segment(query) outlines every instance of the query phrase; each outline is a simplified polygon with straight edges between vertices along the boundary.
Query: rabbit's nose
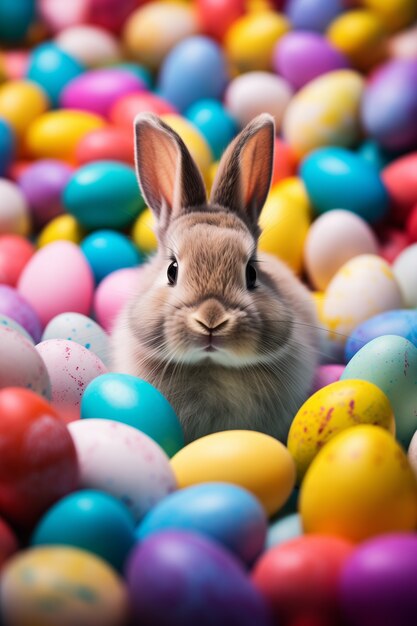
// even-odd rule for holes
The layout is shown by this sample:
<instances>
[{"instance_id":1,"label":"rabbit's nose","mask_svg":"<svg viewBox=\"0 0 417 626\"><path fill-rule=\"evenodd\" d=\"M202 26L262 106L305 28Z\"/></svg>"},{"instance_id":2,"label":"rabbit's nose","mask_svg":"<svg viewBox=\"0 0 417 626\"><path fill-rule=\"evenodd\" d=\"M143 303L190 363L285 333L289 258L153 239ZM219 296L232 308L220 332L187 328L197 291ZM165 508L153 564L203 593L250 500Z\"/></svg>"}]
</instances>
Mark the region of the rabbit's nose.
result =
<instances>
[{"instance_id":1,"label":"rabbit's nose","mask_svg":"<svg viewBox=\"0 0 417 626\"><path fill-rule=\"evenodd\" d=\"M204 331L206 333L216 333L224 329L230 323L230 317L221 304L215 300L210 300L205 302L194 312L190 316L194 328L198 330L198 332Z\"/></svg>"}]
</instances>

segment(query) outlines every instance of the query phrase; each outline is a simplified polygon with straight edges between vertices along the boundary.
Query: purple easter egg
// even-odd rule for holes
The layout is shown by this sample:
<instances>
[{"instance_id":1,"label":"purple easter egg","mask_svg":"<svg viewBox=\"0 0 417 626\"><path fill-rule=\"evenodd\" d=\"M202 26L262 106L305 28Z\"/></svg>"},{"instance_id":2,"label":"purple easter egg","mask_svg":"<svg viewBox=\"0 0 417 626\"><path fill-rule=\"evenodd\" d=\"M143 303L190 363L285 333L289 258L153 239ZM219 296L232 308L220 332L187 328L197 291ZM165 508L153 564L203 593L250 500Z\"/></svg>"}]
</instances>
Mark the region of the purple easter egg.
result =
<instances>
[{"instance_id":1,"label":"purple easter egg","mask_svg":"<svg viewBox=\"0 0 417 626\"><path fill-rule=\"evenodd\" d=\"M40 227L44 225L52 219L63 212L61 201L62 192L73 172L73 168L65 162L54 159L42 159L30 165L26 168L18 179L18 183L29 204L36 225Z\"/></svg>"},{"instance_id":2,"label":"purple easter egg","mask_svg":"<svg viewBox=\"0 0 417 626\"><path fill-rule=\"evenodd\" d=\"M288 17L294 30L306 30L311 31L324 32L330 23L346 8L345 4L345 0L288 0L285 4L285 13Z\"/></svg>"},{"instance_id":3,"label":"purple easter egg","mask_svg":"<svg viewBox=\"0 0 417 626\"><path fill-rule=\"evenodd\" d=\"M348 619L348 624L354 626L410 626L417 623L417 534L405 533L379 536L360 545L346 562L341 577L341 598L344 612Z\"/></svg>"},{"instance_id":4,"label":"purple easter egg","mask_svg":"<svg viewBox=\"0 0 417 626\"><path fill-rule=\"evenodd\" d=\"M135 548L128 562L127 573L128 588L133 611L138 623L159 626L256 626L271 626L271 621L268 610L262 597L252 584L242 566L232 555L218 544L200 535L179 531L165 531L151 535Z\"/></svg>"},{"instance_id":5,"label":"purple easter egg","mask_svg":"<svg viewBox=\"0 0 417 626\"><path fill-rule=\"evenodd\" d=\"M102 115L103 116L108 116L110 109L114 102L122 96L134 92L143 91L146 87L143 81L138 77L128 70L117 68L103 68L89 71L88 71L69 82L63 91L60 98L60 103L62 107L80 109Z\"/></svg>"},{"instance_id":6,"label":"purple easter egg","mask_svg":"<svg viewBox=\"0 0 417 626\"><path fill-rule=\"evenodd\" d=\"M312 393L314 393L320 389L339 380L345 368L345 365L335 364L325 364L317 367L314 378L313 383Z\"/></svg>"},{"instance_id":7,"label":"purple easter egg","mask_svg":"<svg viewBox=\"0 0 417 626\"><path fill-rule=\"evenodd\" d=\"M22 326L31 336L36 343L40 341L42 330L41 323L37 314L30 304L19 294L17 290L6 285L0 285L0 313L7 316Z\"/></svg>"},{"instance_id":8,"label":"purple easter egg","mask_svg":"<svg viewBox=\"0 0 417 626\"><path fill-rule=\"evenodd\" d=\"M395 150L409 150L417 148L417 59L403 59L389 62L382 66L371 76L371 80L366 87L362 103L362 122L367 133L385 148Z\"/></svg>"},{"instance_id":9,"label":"purple easter egg","mask_svg":"<svg viewBox=\"0 0 417 626\"><path fill-rule=\"evenodd\" d=\"M286 79L297 89L302 87L315 78L328 72L349 67L349 63L346 57L321 35L311 32L298 31L290 33L281 38L275 47L273 55L273 66L276 72Z\"/></svg>"}]
</instances>

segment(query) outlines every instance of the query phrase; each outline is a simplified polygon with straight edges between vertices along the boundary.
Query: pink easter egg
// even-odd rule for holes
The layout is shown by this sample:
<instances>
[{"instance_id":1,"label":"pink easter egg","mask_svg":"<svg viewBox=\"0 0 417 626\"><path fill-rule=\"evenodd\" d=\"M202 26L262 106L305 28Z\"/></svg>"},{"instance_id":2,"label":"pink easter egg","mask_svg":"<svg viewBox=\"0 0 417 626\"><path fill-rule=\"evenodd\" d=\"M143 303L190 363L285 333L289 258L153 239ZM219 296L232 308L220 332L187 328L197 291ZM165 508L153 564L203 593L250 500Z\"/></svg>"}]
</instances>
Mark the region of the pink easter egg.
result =
<instances>
[{"instance_id":1,"label":"pink easter egg","mask_svg":"<svg viewBox=\"0 0 417 626\"><path fill-rule=\"evenodd\" d=\"M325 364L317 367L313 383L312 394L324 387L339 380L346 366L339 364Z\"/></svg>"},{"instance_id":2,"label":"pink easter egg","mask_svg":"<svg viewBox=\"0 0 417 626\"><path fill-rule=\"evenodd\" d=\"M96 290L94 300L94 310L97 321L106 331L110 332L119 313L128 300L135 292L142 269L140 268L125 268L113 272L103 279Z\"/></svg>"}]
</instances>

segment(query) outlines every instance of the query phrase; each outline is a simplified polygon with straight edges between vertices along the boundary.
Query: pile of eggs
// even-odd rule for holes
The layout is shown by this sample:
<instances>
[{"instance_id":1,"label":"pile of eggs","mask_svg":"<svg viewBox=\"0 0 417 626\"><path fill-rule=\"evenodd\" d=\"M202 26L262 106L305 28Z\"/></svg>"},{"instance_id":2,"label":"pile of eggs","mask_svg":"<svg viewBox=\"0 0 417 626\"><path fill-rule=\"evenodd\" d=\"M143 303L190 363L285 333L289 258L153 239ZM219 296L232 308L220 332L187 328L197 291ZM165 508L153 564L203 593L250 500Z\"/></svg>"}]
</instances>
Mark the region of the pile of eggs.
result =
<instances>
[{"instance_id":1,"label":"pile of eggs","mask_svg":"<svg viewBox=\"0 0 417 626\"><path fill-rule=\"evenodd\" d=\"M417 4L415 0L76 0L0 1L0 622L6 626L121 626L134 623L152 626L373 626L411 626L417 620L417 60ZM260 249L280 257L310 286L320 329L320 360L311 394L295 416L285 444L261 433L243 430L212 433L185 446L181 426L169 402L146 381L110 370L110 335L115 318L141 278L141 266L156 247L153 217L138 189L134 168L132 121L141 110L157 113L180 134L199 166L209 189L224 148L253 116L266 111L274 116L277 130L273 183L261 216Z\"/></svg>"}]
</instances>

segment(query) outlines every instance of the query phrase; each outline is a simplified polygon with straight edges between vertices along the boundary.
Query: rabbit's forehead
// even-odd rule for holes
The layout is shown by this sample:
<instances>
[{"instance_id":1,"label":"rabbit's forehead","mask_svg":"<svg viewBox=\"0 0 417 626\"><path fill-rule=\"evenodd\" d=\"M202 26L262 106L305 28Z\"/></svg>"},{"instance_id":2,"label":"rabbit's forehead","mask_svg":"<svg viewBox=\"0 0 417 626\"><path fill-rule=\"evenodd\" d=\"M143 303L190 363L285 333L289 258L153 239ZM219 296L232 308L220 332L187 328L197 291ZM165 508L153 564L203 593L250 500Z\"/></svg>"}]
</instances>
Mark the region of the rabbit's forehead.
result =
<instances>
[{"instance_id":1,"label":"rabbit's forehead","mask_svg":"<svg viewBox=\"0 0 417 626\"><path fill-rule=\"evenodd\" d=\"M211 260L217 263L221 260L230 262L231 261L245 263L254 252L255 248L255 243L253 238L247 230L243 228L238 231L232 228L219 225L207 224L200 223L178 230L174 235L175 246L179 261L185 262L198 260L202 262L210 263Z\"/></svg>"}]
</instances>

